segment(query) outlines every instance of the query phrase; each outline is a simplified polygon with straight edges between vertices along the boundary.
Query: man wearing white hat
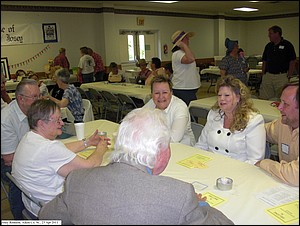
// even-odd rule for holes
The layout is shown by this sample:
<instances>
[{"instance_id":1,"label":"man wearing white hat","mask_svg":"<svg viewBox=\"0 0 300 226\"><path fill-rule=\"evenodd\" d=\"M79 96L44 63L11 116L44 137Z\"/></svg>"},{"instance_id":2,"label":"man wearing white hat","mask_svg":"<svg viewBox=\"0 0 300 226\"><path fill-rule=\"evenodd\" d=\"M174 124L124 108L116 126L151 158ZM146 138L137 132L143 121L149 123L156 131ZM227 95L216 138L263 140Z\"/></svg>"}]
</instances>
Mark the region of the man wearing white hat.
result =
<instances>
[{"instance_id":1,"label":"man wearing white hat","mask_svg":"<svg viewBox=\"0 0 300 226\"><path fill-rule=\"evenodd\" d=\"M196 94L201 84L200 76L197 70L196 65L194 54L192 52L189 47L189 38L194 36L194 32L186 32L178 30L171 37L173 45L172 50L173 54L172 55L172 61L173 75L172 79L173 87L173 94L178 97L182 99L188 106L191 100L197 100Z\"/></svg>"}]
</instances>

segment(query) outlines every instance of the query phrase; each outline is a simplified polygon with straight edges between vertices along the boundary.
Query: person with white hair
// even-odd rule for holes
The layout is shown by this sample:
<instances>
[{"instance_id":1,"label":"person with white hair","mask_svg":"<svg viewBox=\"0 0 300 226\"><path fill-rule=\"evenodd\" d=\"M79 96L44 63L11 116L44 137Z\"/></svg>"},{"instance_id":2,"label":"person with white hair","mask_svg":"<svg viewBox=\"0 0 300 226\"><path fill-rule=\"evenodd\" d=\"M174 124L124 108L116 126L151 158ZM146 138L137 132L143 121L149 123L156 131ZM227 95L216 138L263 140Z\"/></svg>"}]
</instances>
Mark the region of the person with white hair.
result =
<instances>
[{"instance_id":1,"label":"person with white hair","mask_svg":"<svg viewBox=\"0 0 300 226\"><path fill-rule=\"evenodd\" d=\"M62 224L71 224L80 225L87 224L92 225L111 224L115 225L120 224L152 225L157 224L161 225L188 224L200 225L205 224L234 224L222 212L210 206L200 194L196 194L192 184L169 177L158 176L166 167L169 161L171 153L170 146L170 132L166 123L166 119L163 112L157 109L153 110L144 108L137 108L128 113L120 124L110 164L106 166L72 171L66 179L64 191L53 200L43 206L39 214L39 219L62 220Z\"/></svg>"},{"instance_id":2,"label":"person with white hair","mask_svg":"<svg viewBox=\"0 0 300 226\"><path fill-rule=\"evenodd\" d=\"M70 76L69 70L65 68L60 68L62 69L58 69L55 73L56 79L57 84L60 89L64 90L64 92L61 100L57 99L54 97L49 95L48 98L60 106L61 108L66 107L70 110L75 119L75 123L84 121L83 120L84 111L83 106L82 99L81 95L77 89L73 84L69 84Z\"/></svg>"}]
</instances>

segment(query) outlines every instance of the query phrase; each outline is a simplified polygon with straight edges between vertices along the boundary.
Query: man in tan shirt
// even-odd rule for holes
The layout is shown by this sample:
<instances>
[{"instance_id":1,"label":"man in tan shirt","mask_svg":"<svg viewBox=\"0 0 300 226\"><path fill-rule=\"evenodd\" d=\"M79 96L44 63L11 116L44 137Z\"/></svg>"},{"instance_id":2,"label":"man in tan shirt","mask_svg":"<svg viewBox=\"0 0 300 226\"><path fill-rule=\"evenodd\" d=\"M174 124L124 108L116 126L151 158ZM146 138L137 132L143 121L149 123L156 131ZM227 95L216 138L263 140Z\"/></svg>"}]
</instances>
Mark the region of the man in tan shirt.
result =
<instances>
[{"instance_id":1,"label":"man in tan shirt","mask_svg":"<svg viewBox=\"0 0 300 226\"><path fill-rule=\"evenodd\" d=\"M299 187L299 84L297 83L291 84L291 83L284 86L281 96L281 102L278 108L281 114L281 119L277 119L272 122L265 124L267 139L270 143L278 144L278 150L279 162L268 159L265 159L258 162L255 165L265 170L275 177L290 185Z\"/></svg>"}]
</instances>

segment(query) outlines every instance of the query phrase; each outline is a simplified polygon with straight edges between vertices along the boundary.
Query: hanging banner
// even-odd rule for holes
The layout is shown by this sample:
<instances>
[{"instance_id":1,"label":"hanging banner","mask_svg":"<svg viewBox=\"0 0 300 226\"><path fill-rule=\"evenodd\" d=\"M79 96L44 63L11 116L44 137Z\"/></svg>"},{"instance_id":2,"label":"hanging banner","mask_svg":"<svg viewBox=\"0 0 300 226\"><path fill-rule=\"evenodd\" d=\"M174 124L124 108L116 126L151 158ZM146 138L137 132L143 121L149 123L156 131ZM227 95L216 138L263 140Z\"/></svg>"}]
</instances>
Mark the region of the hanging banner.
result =
<instances>
[{"instance_id":1,"label":"hanging banner","mask_svg":"<svg viewBox=\"0 0 300 226\"><path fill-rule=\"evenodd\" d=\"M1 46L10 45L35 44L40 43L45 43L42 24L1 24ZM59 33L57 30L57 38L55 40L57 43L59 40ZM56 29L58 28L57 27L55 23L51 23L55 25Z\"/></svg>"},{"instance_id":2,"label":"hanging banner","mask_svg":"<svg viewBox=\"0 0 300 226\"><path fill-rule=\"evenodd\" d=\"M28 65L28 64L42 56L46 51L48 51L49 48L50 50L50 46L49 44L40 51L31 57L27 59L24 60L24 61L14 64L9 65L9 67L13 69L16 68L16 69L23 66Z\"/></svg>"}]
</instances>

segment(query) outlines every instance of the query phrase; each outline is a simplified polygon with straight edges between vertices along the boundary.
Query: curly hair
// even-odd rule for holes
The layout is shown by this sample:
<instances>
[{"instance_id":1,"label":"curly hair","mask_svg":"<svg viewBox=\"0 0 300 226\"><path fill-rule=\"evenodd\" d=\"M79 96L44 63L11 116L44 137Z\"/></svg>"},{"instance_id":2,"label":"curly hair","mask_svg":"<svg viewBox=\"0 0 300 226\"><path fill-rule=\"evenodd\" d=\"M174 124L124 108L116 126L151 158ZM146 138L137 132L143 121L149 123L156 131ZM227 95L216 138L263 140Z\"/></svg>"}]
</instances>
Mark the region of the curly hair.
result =
<instances>
[{"instance_id":1,"label":"curly hair","mask_svg":"<svg viewBox=\"0 0 300 226\"><path fill-rule=\"evenodd\" d=\"M222 87L229 87L235 94L240 96L240 100L237 105L235 109L234 116L234 120L232 124L229 128L231 132L238 131L243 131L246 127L249 121L249 117L252 112L258 112L258 110L253 106L253 102L251 98L251 94L250 91L246 85L238 79L230 75L226 76L218 79L215 89L216 93L218 93L219 89ZM217 101L212 108L214 110L219 110L220 117L223 118L225 113L221 110Z\"/></svg>"}]
</instances>

